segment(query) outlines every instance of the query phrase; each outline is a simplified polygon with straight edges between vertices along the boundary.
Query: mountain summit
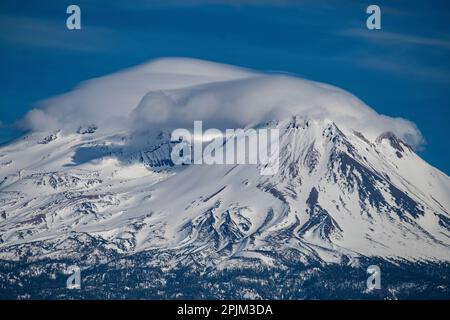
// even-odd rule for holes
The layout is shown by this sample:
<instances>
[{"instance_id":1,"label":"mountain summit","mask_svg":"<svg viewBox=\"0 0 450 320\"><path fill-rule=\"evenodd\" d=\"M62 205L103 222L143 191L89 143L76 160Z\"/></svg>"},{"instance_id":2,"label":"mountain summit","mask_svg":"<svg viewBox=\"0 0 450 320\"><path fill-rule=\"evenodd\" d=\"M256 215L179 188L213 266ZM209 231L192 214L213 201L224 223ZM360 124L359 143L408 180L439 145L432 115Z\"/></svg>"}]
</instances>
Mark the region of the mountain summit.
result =
<instances>
[{"instance_id":1,"label":"mountain summit","mask_svg":"<svg viewBox=\"0 0 450 320\"><path fill-rule=\"evenodd\" d=\"M44 102L24 119L32 131L27 135L0 148L0 255L6 272L22 271L31 276L36 268L55 273L60 264L75 263L88 270L102 266L110 271L120 269L122 259L131 259L134 268L159 268L166 273L181 267L206 272L211 275L227 270L272 269L281 272L302 266L310 274L327 265L358 267L369 262L413 265L447 265L450 261L450 178L421 159L411 146L421 141L420 132L407 120L379 115L354 96L338 88L293 77L270 75L212 63L186 59L163 59L139 67L87 82L71 92ZM174 143L170 141L170 130L178 127L191 128L194 120L203 120L209 127L228 128L277 128L280 133L280 168L274 176L262 176L258 165L197 165L175 166L169 157ZM17 267L12 271L6 266L16 263Z\"/></svg>"}]
</instances>

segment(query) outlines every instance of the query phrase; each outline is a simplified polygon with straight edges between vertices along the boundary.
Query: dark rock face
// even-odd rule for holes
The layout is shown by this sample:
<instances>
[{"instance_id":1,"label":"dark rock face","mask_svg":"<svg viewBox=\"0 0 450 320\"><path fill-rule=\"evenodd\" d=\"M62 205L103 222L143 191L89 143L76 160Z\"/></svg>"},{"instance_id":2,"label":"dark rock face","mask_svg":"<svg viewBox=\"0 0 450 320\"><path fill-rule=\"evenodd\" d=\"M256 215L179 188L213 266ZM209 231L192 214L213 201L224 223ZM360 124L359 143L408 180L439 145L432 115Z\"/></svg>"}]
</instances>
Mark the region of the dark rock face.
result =
<instances>
[{"instance_id":1,"label":"dark rock face","mask_svg":"<svg viewBox=\"0 0 450 320\"><path fill-rule=\"evenodd\" d=\"M322 239L326 241L331 241L330 237L333 235L342 233L342 230L337 223L326 210L319 205L318 202L319 193L315 187L313 187L310 193L306 202L308 206L308 210L311 217L302 227L299 232L299 235L302 235L309 231L317 231Z\"/></svg>"},{"instance_id":2,"label":"dark rock face","mask_svg":"<svg viewBox=\"0 0 450 320\"><path fill-rule=\"evenodd\" d=\"M397 213L401 217L405 217L405 212L415 218L424 214L423 207L409 196L392 184L388 179L357 161L345 153L339 152L332 155L330 163L330 168L336 168L340 175L339 177L330 169L330 175L333 180L344 188L350 191L357 190L361 203L363 203L367 200L373 207L378 208L381 212L383 207L388 208L393 212ZM381 191L376 185L385 185L385 186L394 199L398 207L392 206L383 195Z\"/></svg>"},{"instance_id":3,"label":"dark rock face","mask_svg":"<svg viewBox=\"0 0 450 320\"><path fill-rule=\"evenodd\" d=\"M402 158L405 150L405 148L411 151L412 150L411 146L406 143L397 137L394 133L390 132L385 132L383 133L377 137L376 142L377 144L381 143L385 139L389 141L390 146L396 150L396 155L398 158Z\"/></svg>"},{"instance_id":4,"label":"dark rock face","mask_svg":"<svg viewBox=\"0 0 450 320\"><path fill-rule=\"evenodd\" d=\"M81 126L77 129L77 133L80 134L91 134L95 133L98 128L97 125L89 125L87 126Z\"/></svg>"}]
</instances>

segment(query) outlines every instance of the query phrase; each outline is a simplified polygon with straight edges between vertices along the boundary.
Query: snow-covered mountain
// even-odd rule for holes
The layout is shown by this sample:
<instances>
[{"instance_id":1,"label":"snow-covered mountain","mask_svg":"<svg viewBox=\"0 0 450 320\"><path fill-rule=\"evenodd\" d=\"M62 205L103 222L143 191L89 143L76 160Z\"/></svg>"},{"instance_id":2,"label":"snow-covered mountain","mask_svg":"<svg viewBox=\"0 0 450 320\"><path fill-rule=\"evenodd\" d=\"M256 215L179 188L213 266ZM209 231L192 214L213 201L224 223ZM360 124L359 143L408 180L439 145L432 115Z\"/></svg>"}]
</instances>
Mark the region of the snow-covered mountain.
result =
<instances>
[{"instance_id":1,"label":"snow-covered mountain","mask_svg":"<svg viewBox=\"0 0 450 320\"><path fill-rule=\"evenodd\" d=\"M294 263L307 266L317 263L358 266L362 260L379 259L396 263L450 263L450 178L420 158L410 145L420 142L421 137L414 125L405 120L379 115L349 93L331 86L286 76L263 74L207 62L185 59L162 59L115 75L92 80L69 93L45 102L42 108L30 112L25 121L32 130L29 134L0 148L0 259L7 262L76 261L84 267L110 263L112 259L151 252L153 258L144 264L170 269L180 265L221 270L250 266L255 263L271 268L287 268ZM171 159L170 131L177 127L191 128L194 119L219 128L277 128L280 133L280 166L277 174L270 176L260 175L260 165L196 165L174 166Z\"/></svg>"}]
</instances>

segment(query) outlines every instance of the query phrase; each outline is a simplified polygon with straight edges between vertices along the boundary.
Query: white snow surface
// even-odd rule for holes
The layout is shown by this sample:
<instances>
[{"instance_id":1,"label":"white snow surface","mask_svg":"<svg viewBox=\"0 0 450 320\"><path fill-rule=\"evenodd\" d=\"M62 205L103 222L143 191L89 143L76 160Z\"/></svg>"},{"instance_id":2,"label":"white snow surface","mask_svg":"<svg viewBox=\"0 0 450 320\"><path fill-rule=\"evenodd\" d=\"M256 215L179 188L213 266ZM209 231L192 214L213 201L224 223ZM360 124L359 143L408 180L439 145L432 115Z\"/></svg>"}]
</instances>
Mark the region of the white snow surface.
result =
<instances>
[{"instance_id":1,"label":"white snow surface","mask_svg":"<svg viewBox=\"0 0 450 320\"><path fill-rule=\"evenodd\" d=\"M294 250L307 257L315 257L327 262L339 262L344 257L374 256L392 259L450 261L450 181L448 176L425 162L402 139L418 145L423 139L416 127L407 120L380 115L351 94L332 86L283 75L271 75L199 60L170 58L157 60L141 66L86 82L70 92L43 102L41 108L31 111L23 122L33 131L0 149L0 259L21 259L15 248L40 242L59 243L74 233L85 233L102 240L119 252L132 253L150 249L188 249L207 254L212 252L225 262L231 257L256 257L268 264L276 264L267 252ZM208 126L221 129L262 126L281 129L280 171L274 176L261 176L259 165L204 165L170 166L167 161L170 150L168 135L174 127L191 129L194 120L203 120ZM56 245L36 252L34 259L65 255ZM83 134L81 128L95 125L96 130Z\"/></svg>"}]
</instances>

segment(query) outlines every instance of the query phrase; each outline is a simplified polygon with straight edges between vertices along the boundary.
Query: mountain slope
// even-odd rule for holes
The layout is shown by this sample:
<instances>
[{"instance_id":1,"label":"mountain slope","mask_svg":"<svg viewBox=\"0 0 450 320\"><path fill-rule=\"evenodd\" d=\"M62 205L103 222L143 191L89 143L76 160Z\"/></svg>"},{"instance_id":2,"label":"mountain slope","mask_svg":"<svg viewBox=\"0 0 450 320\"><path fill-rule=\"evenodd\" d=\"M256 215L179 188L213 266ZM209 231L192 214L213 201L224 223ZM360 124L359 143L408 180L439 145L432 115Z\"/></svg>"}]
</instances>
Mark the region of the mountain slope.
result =
<instances>
[{"instance_id":1,"label":"mountain slope","mask_svg":"<svg viewBox=\"0 0 450 320\"><path fill-rule=\"evenodd\" d=\"M75 117L68 127L64 125L65 116L51 122L61 125L56 128L46 126L0 148L0 259L5 262L73 261L86 268L101 264L110 264L122 257L137 257L148 254L152 257L146 264L170 270L182 266L220 270L249 267L256 263L267 267L288 270L293 265L313 266L330 263L357 267L363 261L402 261L413 264L450 262L450 178L423 161L400 136L408 137L416 129L405 121L379 115L354 97L340 89L299 79L261 74L198 61L171 59L156 62L93 82L55 100L61 105L61 113ZM179 125L189 127L203 114L208 126L280 129L279 171L273 175L260 175L261 165L239 164L174 166L170 156L174 143L170 141L170 131ZM96 97L94 101L113 103L114 117L125 117L119 126L110 118L100 119L98 112L77 119L71 110L78 102L81 110L88 101L82 92L94 92L112 83L114 87L139 79L137 88L124 90L134 97L122 96L120 88L115 99ZM55 105L40 110L42 117L60 117ZM130 100L126 115L116 106ZM157 79L170 77L164 86L158 85ZM209 114L207 104L216 112ZM181 70L177 75L173 63ZM227 149L229 139L221 146Z\"/></svg>"},{"instance_id":2,"label":"mountain slope","mask_svg":"<svg viewBox=\"0 0 450 320\"><path fill-rule=\"evenodd\" d=\"M344 134L333 122L310 120L295 117L273 125L281 131L280 168L275 176L260 176L258 165L192 165L180 168L171 166L169 141L161 140L158 147L150 146L139 151L126 151L114 145L118 137L92 135L88 140L81 134L62 136L47 144L40 144L37 135L29 136L3 150L4 161L13 163L4 167L5 171L14 164L29 158L30 166L5 176L1 189L1 231L2 251L7 252L18 245L42 240L65 239L71 232L84 233L97 237L116 250L132 252L153 248L165 249L189 246L204 250L205 246L222 258L239 255L265 256L261 252L282 248L299 250L302 254L316 256L326 261L339 261L341 255L396 257L415 259L449 260L448 218L448 177L423 162L408 145L387 133L372 144L359 133ZM415 167L413 172L401 171L405 167ZM73 163L77 157L84 158L79 164Z\"/></svg>"}]
</instances>

